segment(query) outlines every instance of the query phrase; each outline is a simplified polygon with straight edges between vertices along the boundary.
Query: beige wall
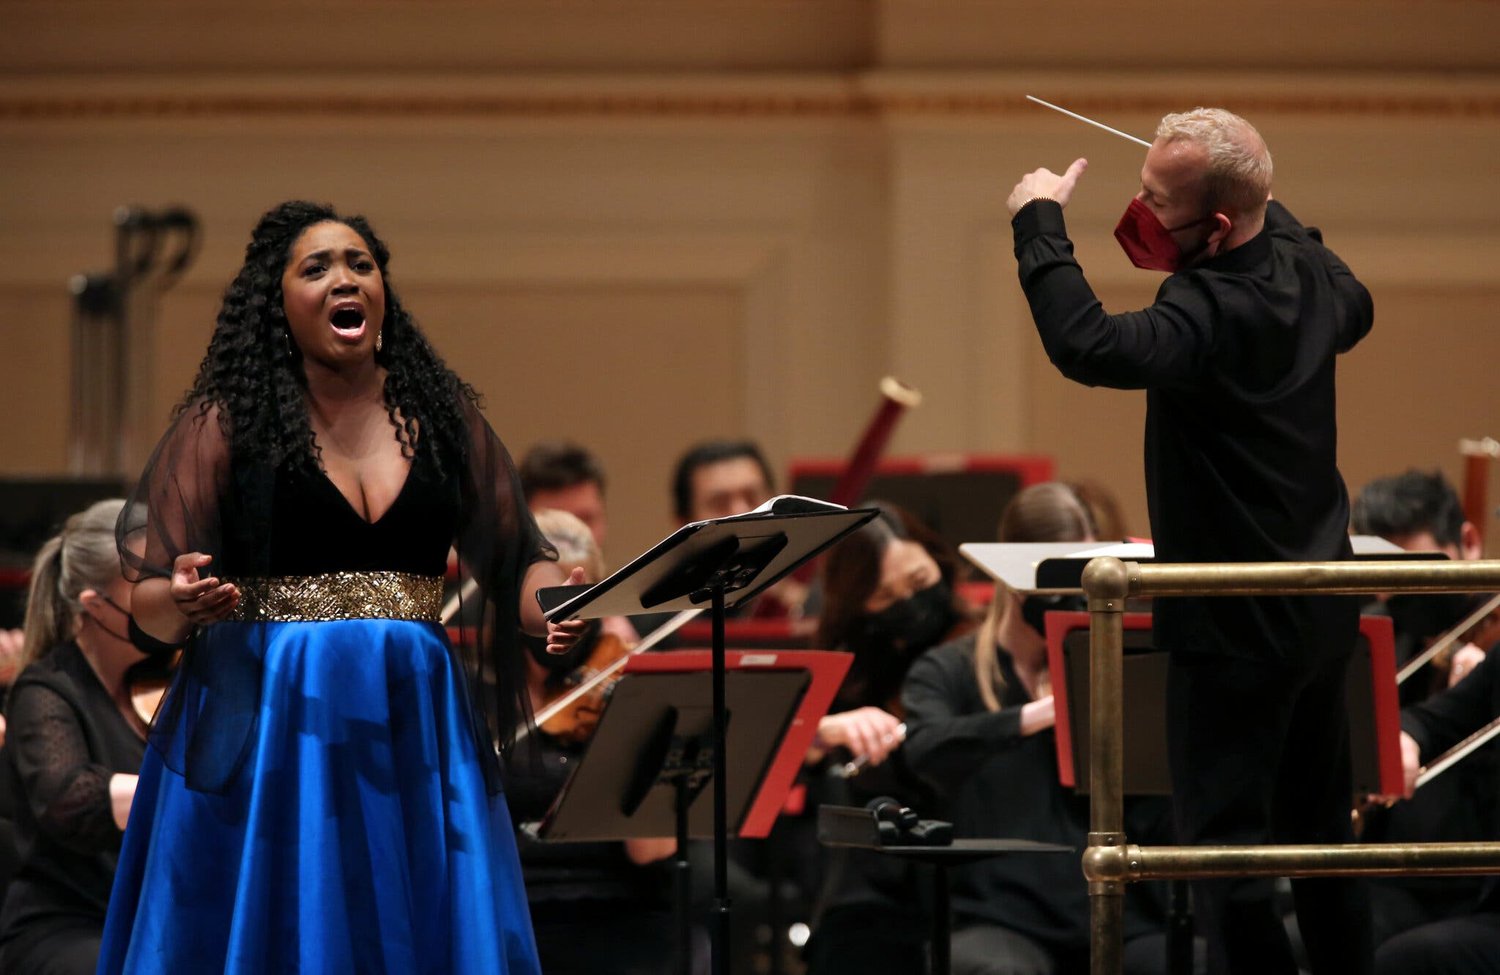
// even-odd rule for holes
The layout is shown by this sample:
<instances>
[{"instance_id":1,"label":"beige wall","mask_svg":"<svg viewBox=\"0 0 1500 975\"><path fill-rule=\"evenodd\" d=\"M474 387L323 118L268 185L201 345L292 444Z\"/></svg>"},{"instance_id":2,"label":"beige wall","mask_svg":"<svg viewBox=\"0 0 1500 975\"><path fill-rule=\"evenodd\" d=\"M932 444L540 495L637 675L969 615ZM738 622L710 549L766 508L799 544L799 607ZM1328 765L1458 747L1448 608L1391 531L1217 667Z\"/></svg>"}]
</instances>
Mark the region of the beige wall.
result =
<instances>
[{"instance_id":1,"label":"beige wall","mask_svg":"<svg viewBox=\"0 0 1500 975\"><path fill-rule=\"evenodd\" d=\"M309 196L368 213L394 248L393 281L450 363L486 393L491 420L517 454L540 437L571 436L600 450L612 475L613 556L629 555L666 531L668 465L687 442L717 433L761 438L779 467L796 455L845 453L875 403L877 378L890 372L923 389L927 402L904 421L891 450L1051 452L1062 475L1115 481L1136 530L1145 531L1138 394L1079 388L1059 378L1042 358L1016 284L1003 198L1022 171L1087 155L1092 167L1068 215L1080 257L1109 309L1148 303L1157 279L1129 268L1109 233L1135 186L1140 150L1023 102L1030 91L1147 136L1161 113L1202 102L1227 104L1258 123L1277 157L1276 193L1348 260L1376 295L1377 330L1342 366L1342 465L1352 488L1380 473L1418 464L1458 475L1457 438L1500 434L1500 409L1489 388L1500 337L1488 320L1500 291L1500 188L1492 161L1500 156L1500 6L1484 0L1203 4L1086 2L1060 21L1052 5L964 0L572 0L325 2L314 11L280 0L225 4L5 0L0 19L0 408L8 418L0 474L64 472L67 462L69 275L110 266L110 212L121 203L190 205L203 219L206 245L187 278L163 298L135 398L144 417L137 456L190 377L254 217L282 197Z\"/></svg>"}]
</instances>

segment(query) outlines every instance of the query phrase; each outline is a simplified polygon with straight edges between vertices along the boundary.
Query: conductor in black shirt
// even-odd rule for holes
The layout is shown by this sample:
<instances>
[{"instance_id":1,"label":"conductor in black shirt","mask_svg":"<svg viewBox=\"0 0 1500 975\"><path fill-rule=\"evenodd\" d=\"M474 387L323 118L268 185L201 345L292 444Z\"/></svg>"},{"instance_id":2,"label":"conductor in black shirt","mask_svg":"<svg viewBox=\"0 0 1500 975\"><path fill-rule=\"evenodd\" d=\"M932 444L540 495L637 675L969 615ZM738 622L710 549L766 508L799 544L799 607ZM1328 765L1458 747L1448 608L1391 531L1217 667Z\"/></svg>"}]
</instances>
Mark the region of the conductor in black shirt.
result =
<instances>
[{"instance_id":1,"label":"conductor in black shirt","mask_svg":"<svg viewBox=\"0 0 1500 975\"><path fill-rule=\"evenodd\" d=\"M1369 332L1373 313L1369 293L1312 230L1271 198L1271 159L1262 138L1247 121L1219 109L1197 109L1163 118L1141 171L1141 186L1115 231L1127 255L1137 267L1169 272L1152 305L1138 312L1107 315L1074 260L1062 213L1087 165L1078 159L1061 176L1042 168L1023 177L1009 197L1021 283L1048 356L1064 375L1087 385L1146 390L1145 474L1156 557L1167 562L1334 560L1349 557L1347 491L1336 465L1335 359ZM1159 599L1155 612L1156 640L1173 654L1168 693L1169 748L1178 834L1188 843L1340 842L1349 838L1350 772L1343 695L1346 663L1357 633L1357 604L1341 597ZM1195 883L1195 904L1213 972L1295 973L1296 968L1273 904L1271 880L1242 878ZM1356 881L1320 879L1293 882L1299 921L1314 972L1360 973L1370 969L1368 904Z\"/></svg>"}]
</instances>

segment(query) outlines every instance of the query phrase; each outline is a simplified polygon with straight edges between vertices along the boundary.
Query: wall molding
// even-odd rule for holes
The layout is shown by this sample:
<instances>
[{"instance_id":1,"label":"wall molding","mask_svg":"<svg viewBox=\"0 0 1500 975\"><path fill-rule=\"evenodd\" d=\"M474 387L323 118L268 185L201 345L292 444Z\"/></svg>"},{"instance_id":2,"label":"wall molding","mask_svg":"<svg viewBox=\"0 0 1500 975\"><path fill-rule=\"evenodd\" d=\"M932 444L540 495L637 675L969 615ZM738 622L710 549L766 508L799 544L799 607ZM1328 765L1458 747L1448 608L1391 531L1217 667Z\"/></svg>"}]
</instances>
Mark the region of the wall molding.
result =
<instances>
[{"instance_id":1,"label":"wall molding","mask_svg":"<svg viewBox=\"0 0 1500 975\"><path fill-rule=\"evenodd\" d=\"M145 78L134 76L32 78L7 81L0 89L0 122L23 123L78 120L337 119L721 118L938 117L1038 118L1037 109L1021 96L1040 91L1083 113L1158 115L1183 106L1185 98L1201 104L1224 104L1255 115L1480 119L1500 118L1500 75L1441 76L1424 74L1325 76L1190 74L1090 77L985 72L869 71L736 77L732 75L423 76L398 80L342 76L288 85L283 78L188 76Z\"/></svg>"}]
</instances>

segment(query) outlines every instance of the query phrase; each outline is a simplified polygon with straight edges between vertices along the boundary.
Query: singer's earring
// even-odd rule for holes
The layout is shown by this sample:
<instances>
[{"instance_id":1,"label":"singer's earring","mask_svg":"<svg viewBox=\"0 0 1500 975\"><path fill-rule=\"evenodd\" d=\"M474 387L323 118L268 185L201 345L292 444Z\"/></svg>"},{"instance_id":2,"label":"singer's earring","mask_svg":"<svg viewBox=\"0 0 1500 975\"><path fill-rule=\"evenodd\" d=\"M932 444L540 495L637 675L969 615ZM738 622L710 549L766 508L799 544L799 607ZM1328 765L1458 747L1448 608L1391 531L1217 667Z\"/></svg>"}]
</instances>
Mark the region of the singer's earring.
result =
<instances>
[{"instance_id":1,"label":"singer's earring","mask_svg":"<svg viewBox=\"0 0 1500 975\"><path fill-rule=\"evenodd\" d=\"M383 347L383 329L377 333L377 336L374 345L375 352L380 352Z\"/></svg>"},{"instance_id":2,"label":"singer's earring","mask_svg":"<svg viewBox=\"0 0 1500 975\"><path fill-rule=\"evenodd\" d=\"M285 345L285 354L288 359L294 358L295 354L293 341L289 331L283 329L283 337Z\"/></svg>"}]
</instances>

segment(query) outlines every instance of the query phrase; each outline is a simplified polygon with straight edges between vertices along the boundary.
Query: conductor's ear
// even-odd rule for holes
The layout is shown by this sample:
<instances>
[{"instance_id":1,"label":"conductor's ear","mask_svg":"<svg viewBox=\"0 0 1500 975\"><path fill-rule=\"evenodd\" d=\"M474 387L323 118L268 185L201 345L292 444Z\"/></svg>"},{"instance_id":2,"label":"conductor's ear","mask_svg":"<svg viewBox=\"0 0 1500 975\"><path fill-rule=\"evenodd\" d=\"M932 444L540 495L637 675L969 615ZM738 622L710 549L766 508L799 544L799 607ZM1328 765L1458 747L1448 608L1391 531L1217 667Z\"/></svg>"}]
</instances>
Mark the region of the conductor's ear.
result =
<instances>
[{"instance_id":1,"label":"conductor's ear","mask_svg":"<svg viewBox=\"0 0 1500 975\"><path fill-rule=\"evenodd\" d=\"M1225 213L1215 211L1212 215L1214 226L1208 238L1210 242L1221 242L1229 235L1233 228L1233 223Z\"/></svg>"}]
</instances>

